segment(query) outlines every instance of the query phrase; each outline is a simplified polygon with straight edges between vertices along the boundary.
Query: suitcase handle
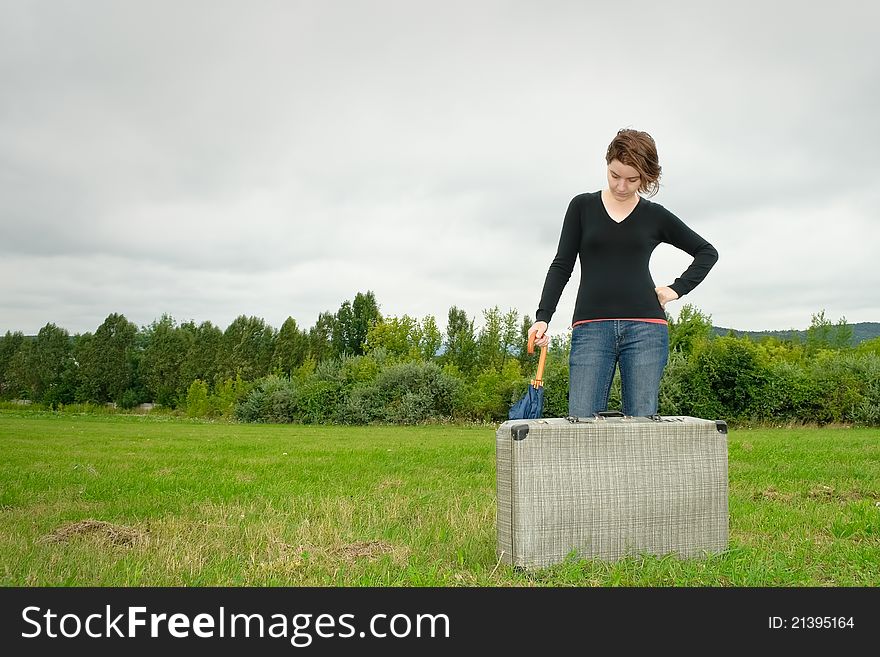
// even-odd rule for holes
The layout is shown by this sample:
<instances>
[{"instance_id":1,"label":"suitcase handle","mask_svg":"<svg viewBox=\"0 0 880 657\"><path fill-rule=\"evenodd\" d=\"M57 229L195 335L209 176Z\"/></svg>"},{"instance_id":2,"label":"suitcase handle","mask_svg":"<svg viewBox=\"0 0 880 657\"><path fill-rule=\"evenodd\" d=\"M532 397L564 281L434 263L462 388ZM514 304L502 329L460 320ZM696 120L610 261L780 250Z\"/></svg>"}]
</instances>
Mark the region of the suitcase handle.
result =
<instances>
[{"instance_id":1,"label":"suitcase handle","mask_svg":"<svg viewBox=\"0 0 880 657\"><path fill-rule=\"evenodd\" d=\"M545 366L547 353L547 347L542 345L536 376L531 382L531 385L536 388L539 388L543 386L543 374ZM534 351L536 335L533 331L529 336L527 347L527 353L533 355Z\"/></svg>"},{"instance_id":2,"label":"suitcase handle","mask_svg":"<svg viewBox=\"0 0 880 657\"><path fill-rule=\"evenodd\" d=\"M578 423L582 421L594 421L601 418L603 419L611 417L618 418L623 418L627 417L622 412L616 411L601 411L588 418L583 418L575 416L567 416L566 419L571 423ZM658 422L662 421L662 416L658 414L655 414L650 416L644 416L653 421Z\"/></svg>"}]
</instances>

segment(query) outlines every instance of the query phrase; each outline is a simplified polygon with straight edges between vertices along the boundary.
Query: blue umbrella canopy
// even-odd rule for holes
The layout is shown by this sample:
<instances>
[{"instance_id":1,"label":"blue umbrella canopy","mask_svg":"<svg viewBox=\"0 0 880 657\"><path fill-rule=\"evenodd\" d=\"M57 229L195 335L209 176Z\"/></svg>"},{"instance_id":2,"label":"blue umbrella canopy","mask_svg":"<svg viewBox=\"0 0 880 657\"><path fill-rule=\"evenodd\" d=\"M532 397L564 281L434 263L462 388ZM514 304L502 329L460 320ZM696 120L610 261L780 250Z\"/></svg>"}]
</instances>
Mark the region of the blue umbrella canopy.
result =
<instances>
[{"instance_id":1,"label":"blue umbrella canopy","mask_svg":"<svg viewBox=\"0 0 880 657\"><path fill-rule=\"evenodd\" d=\"M509 419L536 419L542 417L544 396L543 381L542 377L547 355L547 346L542 346L536 376L531 382L524 396L510 407L509 414ZM534 353L534 345L535 337L534 333L529 336L528 349L529 354Z\"/></svg>"},{"instance_id":2,"label":"blue umbrella canopy","mask_svg":"<svg viewBox=\"0 0 880 657\"><path fill-rule=\"evenodd\" d=\"M542 417L544 393L543 386L535 387L530 384L525 395L513 405L511 407L509 413L509 419L536 419Z\"/></svg>"}]
</instances>

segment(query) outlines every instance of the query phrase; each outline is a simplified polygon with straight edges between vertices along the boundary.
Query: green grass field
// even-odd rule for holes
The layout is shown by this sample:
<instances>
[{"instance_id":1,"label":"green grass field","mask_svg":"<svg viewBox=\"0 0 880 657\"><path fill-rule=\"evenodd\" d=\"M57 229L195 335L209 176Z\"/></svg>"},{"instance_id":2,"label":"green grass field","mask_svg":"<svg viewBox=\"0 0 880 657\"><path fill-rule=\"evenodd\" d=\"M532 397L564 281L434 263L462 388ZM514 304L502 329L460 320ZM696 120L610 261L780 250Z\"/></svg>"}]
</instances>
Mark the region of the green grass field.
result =
<instances>
[{"instance_id":1,"label":"green grass field","mask_svg":"<svg viewBox=\"0 0 880 657\"><path fill-rule=\"evenodd\" d=\"M730 549L704 560L681 561L673 556L634 558L612 563L573 560L545 570L525 572L499 564L495 552L495 472L493 427L359 427L213 424L166 417L0 412L0 583L9 586L880 586L880 429L733 429L729 436L730 508Z\"/></svg>"}]
</instances>

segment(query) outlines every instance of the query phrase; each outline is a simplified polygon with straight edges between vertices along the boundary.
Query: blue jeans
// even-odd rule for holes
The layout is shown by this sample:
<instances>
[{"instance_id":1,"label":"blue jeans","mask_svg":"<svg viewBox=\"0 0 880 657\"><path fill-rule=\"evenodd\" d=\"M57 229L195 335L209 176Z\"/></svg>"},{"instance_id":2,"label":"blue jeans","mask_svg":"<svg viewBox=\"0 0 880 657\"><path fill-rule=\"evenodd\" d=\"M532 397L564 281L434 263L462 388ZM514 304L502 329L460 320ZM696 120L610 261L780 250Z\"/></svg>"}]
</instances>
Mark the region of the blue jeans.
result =
<instances>
[{"instance_id":1,"label":"blue jeans","mask_svg":"<svg viewBox=\"0 0 880 657\"><path fill-rule=\"evenodd\" d=\"M622 412L627 416L649 416L657 413L660 381L668 358L668 327L664 324L624 320L605 320L581 324L573 328L570 358L569 415L588 418L598 412L607 410L608 399L616 367L620 365Z\"/></svg>"}]
</instances>

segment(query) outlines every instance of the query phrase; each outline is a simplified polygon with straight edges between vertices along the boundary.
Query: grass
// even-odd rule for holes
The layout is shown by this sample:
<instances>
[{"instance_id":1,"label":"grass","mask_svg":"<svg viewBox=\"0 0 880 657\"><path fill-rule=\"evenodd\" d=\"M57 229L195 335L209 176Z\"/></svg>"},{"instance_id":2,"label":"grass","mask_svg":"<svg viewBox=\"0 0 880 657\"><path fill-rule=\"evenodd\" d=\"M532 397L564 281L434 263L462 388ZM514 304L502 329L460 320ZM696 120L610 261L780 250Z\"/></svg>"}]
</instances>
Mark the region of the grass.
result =
<instances>
[{"instance_id":1,"label":"grass","mask_svg":"<svg viewBox=\"0 0 880 657\"><path fill-rule=\"evenodd\" d=\"M729 436L730 502L730 546L727 552L700 560L681 561L673 556L628 558L615 563L572 559L542 571L521 571L498 563L495 551L495 473L493 428L446 426L398 427L355 427L227 424L191 421L164 416L54 414L0 410L0 583L5 586L857 586L880 586L880 429L734 429Z\"/></svg>"}]
</instances>

